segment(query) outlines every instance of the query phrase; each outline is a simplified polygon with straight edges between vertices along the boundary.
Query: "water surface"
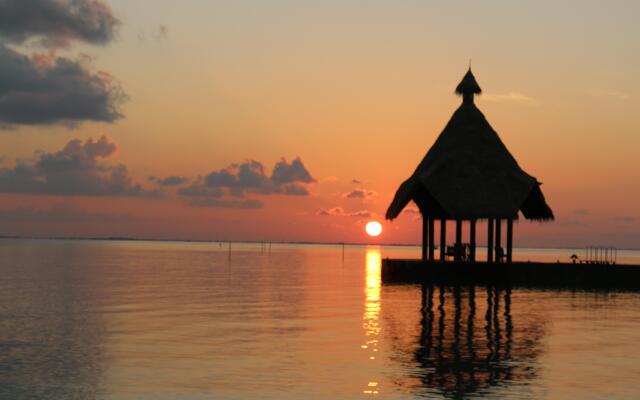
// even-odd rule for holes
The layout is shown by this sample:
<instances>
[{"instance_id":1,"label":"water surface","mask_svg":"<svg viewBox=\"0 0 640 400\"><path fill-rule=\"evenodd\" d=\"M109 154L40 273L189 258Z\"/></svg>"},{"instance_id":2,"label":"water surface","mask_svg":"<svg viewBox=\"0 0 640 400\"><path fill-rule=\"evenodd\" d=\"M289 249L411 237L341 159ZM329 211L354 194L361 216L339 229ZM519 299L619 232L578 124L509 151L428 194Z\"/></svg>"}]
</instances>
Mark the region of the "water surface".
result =
<instances>
[{"instance_id":1,"label":"water surface","mask_svg":"<svg viewBox=\"0 0 640 400\"><path fill-rule=\"evenodd\" d=\"M1 240L0 245L0 399L264 399L386 398L390 399L450 397L569 398L640 398L640 293L559 291L406 285L381 285L380 262L383 257L419 256L416 248L339 246L273 244L270 249L259 244L233 244L230 256L227 244L154 242ZM565 260L572 250L524 250L518 253L521 259ZM639 260L637 252L624 252L625 260Z\"/></svg>"}]
</instances>

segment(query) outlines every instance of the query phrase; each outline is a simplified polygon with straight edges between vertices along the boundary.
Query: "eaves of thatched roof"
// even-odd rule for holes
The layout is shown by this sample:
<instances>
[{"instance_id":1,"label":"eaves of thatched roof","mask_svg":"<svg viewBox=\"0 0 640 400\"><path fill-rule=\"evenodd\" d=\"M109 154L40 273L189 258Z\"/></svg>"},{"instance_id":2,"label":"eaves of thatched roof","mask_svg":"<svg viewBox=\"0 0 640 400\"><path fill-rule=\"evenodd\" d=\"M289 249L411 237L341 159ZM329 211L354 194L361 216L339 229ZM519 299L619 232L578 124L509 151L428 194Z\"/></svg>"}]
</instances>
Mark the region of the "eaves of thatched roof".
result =
<instances>
[{"instance_id":1,"label":"eaves of thatched roof","mask_svg":"<svg viewBox=\"0 0 640 400\"><path fill-rule=\"evenodd\" d=\"M433 218L460 219L516 218L520 210L526 219L549 220L555 218L545 200L538 181L521 169L516 161L473 101L473 95L482 92L473 75L469 70L455 91L463 96L463 104L457 109L439 137L409 179L402 183L386 213L386 219L395 219L412 199L419 207L423 215Z\"/></svg>"}]
</instances>

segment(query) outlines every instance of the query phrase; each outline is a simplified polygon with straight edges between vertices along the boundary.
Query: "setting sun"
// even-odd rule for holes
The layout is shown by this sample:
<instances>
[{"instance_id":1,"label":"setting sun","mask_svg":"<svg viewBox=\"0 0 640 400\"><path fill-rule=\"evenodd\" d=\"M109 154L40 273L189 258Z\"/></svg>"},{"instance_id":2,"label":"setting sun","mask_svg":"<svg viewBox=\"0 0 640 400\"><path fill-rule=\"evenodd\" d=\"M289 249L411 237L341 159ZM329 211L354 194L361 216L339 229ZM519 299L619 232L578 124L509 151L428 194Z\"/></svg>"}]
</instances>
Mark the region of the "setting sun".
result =
<instances>
[{"instance_id":1,"label":"setting sun","mask_svg":"<svg viewBox=\"0 0 640 400\"><path fill-rule=\"evenodd\" d=\"M381 234L383 229L381 224L379 222L375 221L371 221L367 223L365 228L366 232L369 236L375 237L380 235Z\"/></svg>"}]
</instances>

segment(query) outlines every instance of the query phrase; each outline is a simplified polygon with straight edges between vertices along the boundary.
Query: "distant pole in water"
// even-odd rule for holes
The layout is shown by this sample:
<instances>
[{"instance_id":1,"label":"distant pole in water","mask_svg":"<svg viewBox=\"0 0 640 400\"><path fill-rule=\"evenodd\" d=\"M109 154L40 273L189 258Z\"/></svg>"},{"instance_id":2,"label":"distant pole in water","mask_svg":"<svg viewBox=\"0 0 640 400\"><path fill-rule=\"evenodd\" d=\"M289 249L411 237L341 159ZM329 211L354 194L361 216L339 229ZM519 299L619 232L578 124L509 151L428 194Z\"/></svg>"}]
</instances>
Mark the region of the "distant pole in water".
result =
<instances>
[{"instance_id":1,"label":"distant pole in water","mask_svg":"<svg viewBox=\"0 0 640 400\"><path fill-rule=\"evenodd\" d=\"M270 256L271 252L271 242L268 242L268 253Z\"/></svg>"},{"instance_id":2,"label":"distant pole in water","mask_svg":"<svg viewBox=\"0 0 640 400\"><path fill-rule=\"evenodd\" d=\"M344 262L345 250L345 245L346 244L342 243L342 259Z\"/></svg>"},{"instance_id":3,"label":"distant pole in water","mask_svg":"<svg viewBox=\"0 0 640 400\"><path fill-rule=\"evenodd\" d=\"M231 241L229 241L228 244L228 258L231 259Z\"/></svg>"}]
</instances>

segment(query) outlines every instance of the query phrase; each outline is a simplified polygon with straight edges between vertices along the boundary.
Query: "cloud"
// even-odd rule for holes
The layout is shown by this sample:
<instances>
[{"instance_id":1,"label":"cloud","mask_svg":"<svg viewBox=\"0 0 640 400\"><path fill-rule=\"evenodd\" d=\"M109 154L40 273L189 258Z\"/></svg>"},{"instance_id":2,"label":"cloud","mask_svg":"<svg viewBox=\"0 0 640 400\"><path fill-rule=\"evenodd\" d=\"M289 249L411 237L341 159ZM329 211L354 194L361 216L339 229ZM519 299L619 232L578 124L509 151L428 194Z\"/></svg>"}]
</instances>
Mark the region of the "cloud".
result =
<instances>
[{"instance_id":1,"label":"cloud","mask_svg":"<svg viewBox=\"0 0 640 400\"><path fill-rule=\"evenodd\" d=\"M354 184L361 184L364 183L360 180L356 179L352 179L351 183L352 182Z\"/></svg>"},{"instance_id":2,"label":"cloud","mask_svg":"<svg viewBox=\"0 0 640 400\"><path fill-rule=\"evenodd\" d=\"M100 0L0 0L0 36L6 41L18 44L22 44L34 38L39 40L40 44L46 47L67 47L72 40L78 40L94 44L105 44L111 41L120 22L113 14L109 6Z\"/></svg>"},{"instance_id":3,"label":"cloud","mask_svg":"<svg viewBox=\"0 0 640 400\"><path fill-rule=\"evenodd\" d=\"M506 102L513 103L517 103L531 105L537 105L539 104L537 100L527 95L516 92L510 92L506 94L483 94L482 98L488 101L493 102L505 103Z\"/></svg>"},{"instance_id":4,"label":"cloud","mask_svg":"<svg viewBox=\"0 0 640 400\"><path fill-rule=\"evenodd\" d=\"M271 180L277 183L291 183L295 182L310 183L315 181L302 163L302 160L298 157L289 164L287 162L284 158L277 162L273 170Z\"/></svg>"},{"instance_id":5,"label":"cloud","mask_svg":"<svg viewBox=\"0 0 640 400\"><path fill-rule=\"evenodd\" d=\"M419 209L418 209L415 207L406 207L403 211L403 213L417 215L415 214L419 215L420 213Z\"/></svg>"},{"instance_id":6,"label":"cloud","mask_svg":"<svg viewBox=\"0 0 640 400\"><path fill-rule=\"evenodd\" d=\"M188 178L181 176L170 176L163 178L156 177L150 175L149 180L155 183L159 186L165 187L168 186L179 186L184 184L188 182Z\"/></svg>"},{"instance_id":7,"label":"cloud","mask_svg":"<svg viewBox=\"0 0 640 400\"><path fill-rule=\"evenodd\" d=\"M133 215L121 214L114 214L102 212L89 212L70 205L61 204L55 205L49 208L40 209L29 207L20 207L8 209L0 209L0 221L9 222L59 222L63 223L92 222L128 222L141 219Z\"/></svg>"},{"instance_id":8,"label":"cloud","mask_svg":"<svg viewBox=\"0 0 640 400\"><path fill-rule=\"evenodd\" d=\"M584 216L589 215L589 210L585 209L576 209L575 211L574 209L574 214L577 215Z\"/></svg>"},{"instance_id":9,"label":"cloud","mask_svg":"<svg viewBox=\"0 0 640 400\"><path fill-rule=\"evenodd\" d=\"M377 192L358 188L355 189L349 192L343 194L342 196L346 198L354 198L365 199L373 197L377 195Z\"/></svg>"},{"instance_id":10,"label":"cloud","mask_svg":"<svg viewBox=\"0 0 640 400\"><path fill-rule=\"evenodd\" d=\"M57 123L73 124L87 120L105 122L113 122L123 117L118 107L128 98L119 84L108 73L91 71L86 58L76 60L50 55L35 54L31 58L0 44L0 123L11 126L15 124L34 125Z\"/></svg>"},{"instance_id":11,"label":"cloud","mask_svg":"<svg viewBox=\"0 0 640 400\"><path fill-rule=\"evenodd\" d=\"M110 165L102 161L113 155L117 148L105 135L96 141L90 138L83 143L80 139L71 140L61 151L51 153L43 152L37 153L34 161L17 161L13 167L7 168L0 168L0 192L7 193L21 193L55 195L114 196L155 196L158 192L145 190L139 185L133 183L126 166L122 164Z\"/></svg>"},{"instance_id":12,"label":"cloud","mask_svg":"<svg viewBox=\"0 0 640 400\"><path fill-rule=\"evenodd\" d=\"M119 21L112 13L110 7L100 0L0 0L0 129L9 129L17 125L40 125L61 123L72 126L84 121L113 122L123 117L120 111L121 104L127 99L127 95L115 79L108 72L94 70L87 55L82 55L75 58L56 56L56 50L61 47L69 47L72 41L82 41L86 43L104 45L113 40ZM22 50L32 48L35 43L49 50L44 53L34 52L28 56L14 47L22 45Z\"/></svg>"},{"instance_id":13,"label":"cloud","mask_svg":"<svg viewBox=\"0 0 640 400\"><path fill-rule=\"evenodd\" d=\"M319 209L315 214L320 216L343 217L350 217L369 218L377 216L377 214L366 210L361 210L353 212L348 212L341 207L337 206L339 207L335 207L328 209Z\"/></svg>"},{"instance_id":14,"label":"cloud","mask_svg":"<svg viewBox=\"0 0 640 400\"><path fill-rule=\"evenodd\" d=\"M309 195L307 185L315 181L300 159L297 158L289 164L285 159L281 159L274 167L272 174L268 176L262 163L254 160L247 160L242 163L232 164L225 168L212 172L205 176L197 179L189 186L178 190L179 195L189 198L191 204L199 206L245 208L257 208L262 206L262 202L252 199L243 199L247 194L262 195L273 195L304 196Z\"/></svg>"}]
</instances>

